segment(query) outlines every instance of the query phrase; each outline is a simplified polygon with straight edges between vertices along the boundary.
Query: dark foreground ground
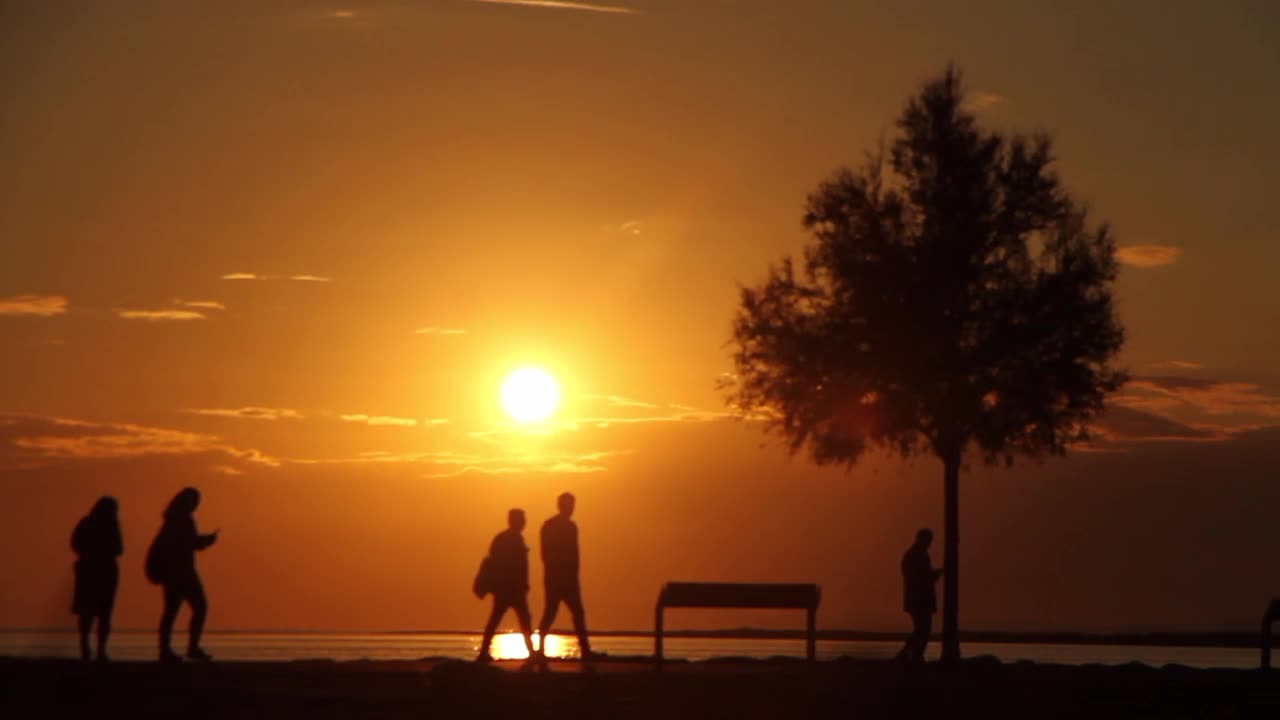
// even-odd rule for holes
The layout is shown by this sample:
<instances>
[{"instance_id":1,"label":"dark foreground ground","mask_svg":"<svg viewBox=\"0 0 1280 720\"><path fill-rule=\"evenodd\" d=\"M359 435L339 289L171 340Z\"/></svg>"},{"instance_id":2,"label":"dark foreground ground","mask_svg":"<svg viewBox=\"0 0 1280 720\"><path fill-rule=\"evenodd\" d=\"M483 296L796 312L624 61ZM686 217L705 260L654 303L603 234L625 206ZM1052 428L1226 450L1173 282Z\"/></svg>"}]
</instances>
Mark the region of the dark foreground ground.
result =
<instances>
[{"instance_id":1,"label":"dark foreground ground","mask_svg":"<svg viewBox=\"0 0 1280 720\"><path fill-rule=\"evenodd\" d=\"M573 719L578 718L850 717L855 718L1263 718L1280 720L1280 672L1187 669L1179 667L1003 665L991 659L967 660L952 672L933 665L911 670L885 661L841 661L812 664L795 661L719 661L669 664L661 674L643 661L604 661L589 673L576 663L553 663L549 672L522 672L517 662L484 667L456 661L372 662L219 663L170 667L132 662L98 666L69 661L0 659L0 719L32 718L262 718L278 719L484 717Z\"/></svg>"}]
</instances>

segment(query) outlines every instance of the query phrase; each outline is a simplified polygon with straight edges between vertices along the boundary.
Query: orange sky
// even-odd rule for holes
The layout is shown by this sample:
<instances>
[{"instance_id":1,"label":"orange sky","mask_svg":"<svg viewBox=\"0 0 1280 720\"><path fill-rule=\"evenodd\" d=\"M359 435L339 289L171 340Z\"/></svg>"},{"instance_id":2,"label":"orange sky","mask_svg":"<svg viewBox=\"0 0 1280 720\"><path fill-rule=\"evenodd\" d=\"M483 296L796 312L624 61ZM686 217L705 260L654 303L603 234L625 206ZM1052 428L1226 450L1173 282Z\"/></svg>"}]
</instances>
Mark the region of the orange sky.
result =
<instances>
[{"instance_id":1,"label":"orange sky","mask_svg":"<svg viewBox=\"0 0 1280 720\"><path fill-rule=\"evenodd\" d=\"M216 628L476 628L486 609L468 593L472 573L509 506L525 506L535 529L564 489L578 494L586 602L593 627L646 628L660 582L673 579L814 581L824 585L822 626L902 628L897 560L919 525L941 526L941 470L934 461L870 459L849 472L815 469L726 415L714 381L730 367L726 345L738 284L761 280L769 263L801 249L803 197L833 168L855 162L888 131L907 96L952 59L963 67L981 120L993 127L1053 132L1066 185L1113 225L1122 246L1118 304L1130 337L1122 361L1135 376L1092 451L1003 471L974 466L962 480L962 628L1082 629L1253 627L1266 598L1279 594L1280 420L1280 242L1267 189L1280 187L1279 15L1270 3L971 3L965 5L614 0L611 11L464 0L409 2L5 2L0 21L0 500L0 573L17 592L0 593L0 626L65 625L71 589L69 530L103 492L120 498L126 545L116 625L151 627L161 600L140 569L165 501L188 483L205 492L197 522L224 535L200 560ZM542 435L508 431L496 398L504 374L526 363L545 367L560 380L565 403ZM785 617L690 612L672 625L795 624Z\"/></svg>"}]
</instances>

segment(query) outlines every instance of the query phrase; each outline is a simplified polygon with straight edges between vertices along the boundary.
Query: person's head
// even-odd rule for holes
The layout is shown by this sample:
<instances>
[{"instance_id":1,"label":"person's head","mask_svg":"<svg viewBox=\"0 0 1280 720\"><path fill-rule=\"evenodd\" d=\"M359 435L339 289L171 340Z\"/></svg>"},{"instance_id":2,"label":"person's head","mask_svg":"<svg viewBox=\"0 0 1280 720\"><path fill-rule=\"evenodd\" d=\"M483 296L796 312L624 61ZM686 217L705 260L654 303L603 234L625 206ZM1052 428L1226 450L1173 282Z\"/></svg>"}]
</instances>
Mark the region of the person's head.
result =
<instances>
[{"instance_id":1,"label":"person's head","mask_svg":"<svg viewBox=\"0 0 1280 720\"><path fill-rule=\"evenodd\" d=\"M526 521L524 510L518 508L514 508L508 511L508 524L510 528L520 532L525 527Z\"/></svg>"},{"instance_id":2,"label":"person's head","mask_svg":"<svg viewBox=\"0 0 1280 720\"><path fill-rule=\"evenodd\" d=\"M184 514L192 514L197 508L200 501L200 494L198 490L193 487L186 487L176 494L169 504L165 512L165 516L179 515Z\"/></svg>"},{"instance_id":3,"label":"person's head","mask_svg":"<svg viewBox=\"0 0 1280 720\"><path fill-rule=\"evenodd\" d=\"M96 501L89 515L96 519L102 520L115 518L118 514L118 502L113 496L103 496Z\"/></svg>"},{"instance_id":4,"label":"person's head","mask_svg":"<svg viewBox=\"0 0 1280 720\"><path fill-rule=\"evenodd\" d=\"M920 547L927 549L931 544L934 536L932 530L928 528L923 528L917 531L916 536L915 544Z\"/></svg>"},{"instance_id":5,"label":"person's head","mask_svg":"<svg viewBox=\"0 0 1280 720\"><path fill-rule=\"evenodd\" d=\"M557 506L560 512L563 516L568 517L572 515L575 508L575 497L569 492L564 492L557 497Z\"/></svg>"}]
</instances>

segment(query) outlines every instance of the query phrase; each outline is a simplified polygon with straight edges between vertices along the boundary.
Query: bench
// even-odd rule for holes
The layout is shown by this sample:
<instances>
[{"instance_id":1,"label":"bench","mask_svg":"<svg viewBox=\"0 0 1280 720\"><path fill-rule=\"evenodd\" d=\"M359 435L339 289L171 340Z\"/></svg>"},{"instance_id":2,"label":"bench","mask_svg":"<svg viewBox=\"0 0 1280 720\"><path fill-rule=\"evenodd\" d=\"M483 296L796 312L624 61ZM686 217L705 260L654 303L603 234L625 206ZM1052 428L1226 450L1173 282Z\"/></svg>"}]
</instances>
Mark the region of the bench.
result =
<instances>
[{"instance_id":1,"label":"bench","mask_svg":"<svg viewBox=\"0 0 1280 720\"><path fill-rule=\"evenodd\" d=\"M666 608L746 608L801 609L806 610L807 657L811 662L816 656L816 613L820 598L820 588L813 584L706 583L699 582L669 582L663 586L658 597L655 615L655 660L660 667L663 661L663 616Z\"/></svg>"},{"instance_id":2,"label":"bench","mask_svg":"<svg viewBox=\"0 0 1280 720\"><path fill-rule=\"evenodd\" d=\"M1272 624L1280 620L1280 598L1273 598L1263 618L1260 637L1261 657L1261 666L1263 670L1269 670L1271 666L1272 630Z\"/></svg>"}]
</instances>

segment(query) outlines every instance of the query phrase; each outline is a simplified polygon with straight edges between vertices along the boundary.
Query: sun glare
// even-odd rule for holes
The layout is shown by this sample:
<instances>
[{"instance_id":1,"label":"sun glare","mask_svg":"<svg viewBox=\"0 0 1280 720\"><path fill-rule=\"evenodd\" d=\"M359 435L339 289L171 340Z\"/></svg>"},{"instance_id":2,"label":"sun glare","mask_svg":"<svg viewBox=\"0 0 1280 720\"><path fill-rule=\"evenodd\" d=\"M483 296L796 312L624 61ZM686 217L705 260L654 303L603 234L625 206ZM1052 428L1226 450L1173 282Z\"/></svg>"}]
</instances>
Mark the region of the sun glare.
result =
<instances>
[{"instance_id":1,"label":"sun glare","mask_svg":"<svg viewBox=\"0 0 1280 720\"><path fill-rule=\"evenodd\" d=\"M542 421L549 417L557 408L560 398L559 388L554 378L544 370L537 368L521 368L510 373L503 383L500 395L501 404L509 416L516 421L525 423Z\"/></svg>"}]
</instances>

